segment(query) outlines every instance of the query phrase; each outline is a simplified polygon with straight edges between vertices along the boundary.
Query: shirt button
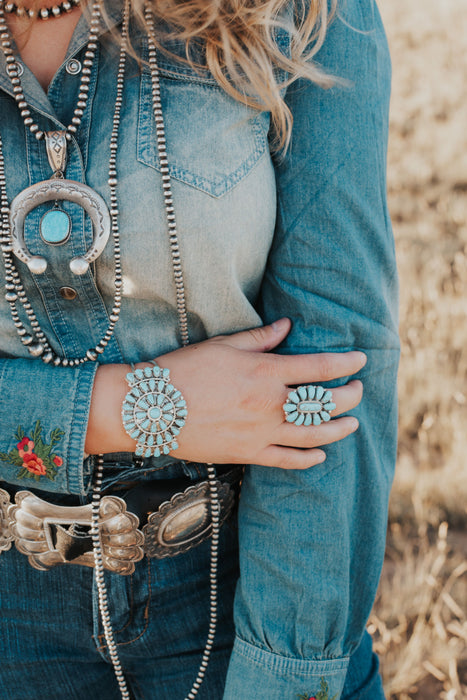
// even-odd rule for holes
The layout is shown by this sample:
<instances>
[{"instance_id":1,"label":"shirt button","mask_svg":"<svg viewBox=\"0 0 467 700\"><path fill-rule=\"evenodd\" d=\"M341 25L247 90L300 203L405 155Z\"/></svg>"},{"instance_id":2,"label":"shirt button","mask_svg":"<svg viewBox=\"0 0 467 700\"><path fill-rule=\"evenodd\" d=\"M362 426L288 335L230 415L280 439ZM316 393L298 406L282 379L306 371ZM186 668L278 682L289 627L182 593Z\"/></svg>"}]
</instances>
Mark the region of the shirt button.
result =
<instances>
[{"instance_id":1,"label":"shirt button","mask_svg":"<svg viewBox=\"0 0 467 700\"><path fill-rule=\"evenodd\" d=\"M63 298L67 300L74 300L78 295L77 291L73 288L72 287L64 286L59 289L59 292L62 297Z\"/></svg>"},{"instance_id":2,"label":"shirt button","mask_svg":"<svg viewBox=\"0 0 467 700\"><path fill-rule=\"evenodd\" d=\"M68 74L72 75L76 75L80 73L81 69L81 64L79 60L75 59L69 59L66 64L66 70Z\"/></svg>"}]
</instances>

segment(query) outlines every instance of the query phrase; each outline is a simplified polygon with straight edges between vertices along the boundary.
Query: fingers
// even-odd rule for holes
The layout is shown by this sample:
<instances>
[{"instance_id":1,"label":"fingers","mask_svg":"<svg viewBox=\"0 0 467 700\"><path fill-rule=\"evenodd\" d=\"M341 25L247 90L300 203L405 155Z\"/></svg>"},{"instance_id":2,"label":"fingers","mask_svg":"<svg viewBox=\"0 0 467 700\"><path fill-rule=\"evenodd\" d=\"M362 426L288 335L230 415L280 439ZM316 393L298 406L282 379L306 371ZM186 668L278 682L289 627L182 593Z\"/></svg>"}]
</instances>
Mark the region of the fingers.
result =
<instances>
[{"instance_id":1,"label":"fingers","mask_svg":"<svg viewBox=\"0 0 467 700\"><path fill-rule=\"evenodd\" d=\"M337 419L333 419L327 423L323 423L319 426L308 426L310 427L297 426L285 423L280 427L275 436L278 445L297 448L313 448L338 441L346 437L357 429L359 425L358 421L355 417L348 416Z\"/></svg>"},{"instance_id":2,"label":"fingers","mask_svg":"<svg viewBox=\"0 0 467 700\"><path fill-rule=\"evenodd\" d=\"M276 372L287 385L317 383L355 374L366 364L367 359L365 354L359 351L352 351L341 353L323 353L311 355L275 355L269 356L276 365Z\"/></svg>"},{"instance_id":3,"label":"fingers","mask_svg":"<svg viewBox=\"0 0 467 700\"><path fill-rule=\"evenodd\" d=\"M306 469L321 463L325 460L326 456L322 450L316 449L310 449L300 450L274 445L270 445L261 452L256 463L261 465L286 469Z\"/></svg>"},{"instance_id":4,"label":"fingers","mask_svg":"<svg viewBox=\"0 0 467 700\"><path fill-rule=\"evenodd\" d=\"M277 346L287 335L291 326L291 321L287 318L282 318L272 324L233 334L229 336L222 336L214 340L227 344L237 349L254 352L267 352Z\"/></svg>"},{"instance_id":5,"label":"fingers","mask_svg":"<svg viewBox=\"0 0 467 700\"><path fill-rule=\"evenodd\" d=\"M352 380L343 386L331 389L332 393L332 402L336 404L336 408L332 410L331 417L335 417L340 414L345 413L355 408L361 402L363 391L363 385L361 381L357 380ZM284 395L284 403L286 403L290 389L286 389L286 393Z\"/></svg>"}]
</instances>

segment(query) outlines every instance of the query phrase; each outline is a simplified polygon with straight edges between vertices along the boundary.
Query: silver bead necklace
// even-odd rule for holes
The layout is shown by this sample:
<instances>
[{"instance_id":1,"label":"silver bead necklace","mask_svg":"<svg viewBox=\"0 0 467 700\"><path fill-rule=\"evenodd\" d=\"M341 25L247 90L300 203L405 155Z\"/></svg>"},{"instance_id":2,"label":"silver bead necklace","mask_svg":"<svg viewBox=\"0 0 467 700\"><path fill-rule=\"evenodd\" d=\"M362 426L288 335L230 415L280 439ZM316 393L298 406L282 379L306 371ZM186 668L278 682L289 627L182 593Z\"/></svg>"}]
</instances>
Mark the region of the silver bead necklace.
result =
<instances>
[{"instance_id":1,"label":"silver bead necklace","mask_svg":"<svg viewBox=\"0 0 467 700\"><path fill-rule=\"evenodd\" d=\"M32 19L47 20L50 18L56 18L66 13L70 12L81 4L81 0L64 0L61 3L53 5L48 8L42 8L38 10L32 9L28 9L23 5L12 2L6 2L4 6L5 13L10 14L14 14L17 16Z\"/></svg>"},{"instance_id":2,"label":"silver bead necklace","mask_svg":"<svg viewBox=\"0 0 467 700\"><path fill-rule=\"evenodd\" d=\"M110 147L109 172L111 228L114 242L115 276L114 303L107 332L97 345L80 358L60 357L54 352L41 328L26 294L15 265L12 253L25 262L33 273L36 263L24 248L23 242L14 228L18 221L11 214L6 191L5 165L0 134L0 207L2 235L0 240L6 273L6 298L9 304L13 321L21 340L33 356L55 365L72 366L97 359L97 355L103 352L111 337L120 314L122 283L120 248L119 239L116 160L123 90L130 12L130 1L126 0L122 30L122 40L117 77L117 93ZM63 194L55 183L64 184L66 199L83 204L83 184L62 180L66 162L66 148L62 143L70 140L77 130L87 104L89 78L95 54L101 14L99 0L93 2L89 37L85 58L79 98L71 123L64 132L42 132L33 120L25 100L6 22L4 1L0 0L0 38L16 100L26 127L40 140L45 139L50 163L54 172L54 180L47 181L49 196L39 202L54 200ZM182 345L189 345L187 308L167 154L164 123L160 95L160 84L156 50L154 19L150 7L145 5L145 18L149 50L149 61L152 83L153 109L165 207L177 302L177 309ZM95 564L95 571L100 613L109 654L123 700L131 700L120 661L110 618L104 573L102 547L99 525L99 511L104 464L102 455L98 455L92 498L93 511L91 532ZM195 700L205 676L214 641L217 625L217 589L218 551L220 528L220 508L215 469L212 465L207 465L211 507L210 601L209 623L206 643L196 678L185 700ZM16 306L18 299L26 312L31 328L29 333L21 321ZM24 192L33 197L34 206L38 206L38 187L33 185ZM24 204L21 199L17 207L20 213ZM58 149L53 148L58 138Z\"/></svg>"},{"instance_id":3,"label":"silver bead necklace","mask_svg":"<svg viewBox=\"0 0 467 700\"><path fill-rule=\"evenodd\" d=\"M160 96L160 83L156 49L154 18L148 3L145 7L145 21L148 38L149 60L152 84L153 110L156 127L157 146L162 177L162 184L168 227L172 261L177 297L177 307L182 345L187 346L189 342L186 301L171 186L171 178L168 166L164 121ZM120 691L122 700L130 700L130 696L121 665L110 619L104 575L103 556L99 533L99 518L100 498L104 468L103 455L98 455L94 485L91 537L92 535L99 606L104 630L104 634ZM218 573L219 540L220 532L220 505L215 468L209 463L207 469L211 510L211 528L209 620L207 638L197 675L185 700L195 700L205 676L213 646L217 627Z\"/></svg>"},{"instance_id":4,"label":"silver bead necklace","mask_svg":"<svg viewBox=\"0 0 467 700\"><path fill-rule=\"evenodd\" d=\"M70 123L64 131L43 132L33 120L24 95L4 12L4 3L0 0L0 40L15 98L25 125L39 141L45 140L49 162L54 172L51 179L32 185L17 195L8 208L5 186L1 187L0 195L2 202L2 250L6 274L6 296L14 323L21 340L33 357L39 357L46 363L52 363L57 366L76 366L87 361L95 361L109 343L120 315L122 288L121 257L119 236L116 162L124 80L126 52L121 52L117 80L117 89L110 146L109 167L110 213L101 197L89 187L78 182L64 179L64 172L66 165L66 145L77 131L87 105L91 72L96 52L101 13L99 0L94 0L92 7L89 36L86 49L77 103ZM57 200L75 201L85 209L93 221L94 239L88 251L69 262L73 274L85 274L90 265L103 251L111 231L114 247L115 281L114 299L107 329L101 340L82 357L70 358L59 356L53 349L41 328L37 318L24 290L12 253L26 264L33 274L42 274L48 265L44 257L31 255L24 244L24 221L28 213L38 205L48 201L56 202L52 211L57 211ZM21 303L29 320L30 330L26 329L21 321L16 307L17 301ZM0 179L5 182L3 155L0 165ZM127 32L128 19L121 33ZM121 39L126 43L126 33Z\"/></svg>"}]
</instances>

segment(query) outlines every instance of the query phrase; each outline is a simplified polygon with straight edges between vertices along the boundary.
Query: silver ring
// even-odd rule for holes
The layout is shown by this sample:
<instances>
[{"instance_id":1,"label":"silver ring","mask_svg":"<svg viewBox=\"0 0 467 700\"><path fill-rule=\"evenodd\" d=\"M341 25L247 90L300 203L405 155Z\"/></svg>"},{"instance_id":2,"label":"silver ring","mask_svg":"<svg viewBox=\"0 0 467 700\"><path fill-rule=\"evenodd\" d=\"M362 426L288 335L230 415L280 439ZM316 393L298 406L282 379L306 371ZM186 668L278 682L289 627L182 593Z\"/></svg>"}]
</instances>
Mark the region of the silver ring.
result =
<instances>
[{"instance_id":1,"label":"silver ring","mask_svg":"<svg viewBox=\"0 0 467 700\"><path fill-rule=\"evenodd\" d=\"M303 385L289 392L286 403L282 404L285 416L285 420L298 426L308 426L312 425L317 426L323 422L327 422L331 419L330 412L336 408L336 404L332 402L332 392L320 386L312 385Z\"/></svg>"}]
</instances>

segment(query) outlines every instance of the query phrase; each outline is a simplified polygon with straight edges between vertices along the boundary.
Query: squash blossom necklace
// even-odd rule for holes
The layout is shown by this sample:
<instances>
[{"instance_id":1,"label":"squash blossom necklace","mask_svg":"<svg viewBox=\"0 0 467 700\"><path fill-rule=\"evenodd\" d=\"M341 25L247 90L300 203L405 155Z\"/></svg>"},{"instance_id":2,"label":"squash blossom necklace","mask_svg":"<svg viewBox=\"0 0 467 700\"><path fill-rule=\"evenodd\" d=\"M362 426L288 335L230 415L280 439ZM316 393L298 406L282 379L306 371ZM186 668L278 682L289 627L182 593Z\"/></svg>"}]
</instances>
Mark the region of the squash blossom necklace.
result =
<instances>
[{"instance_id":1,"label":"squash blossom necklace","mask_svg":"<svg viewBox=\"0 0 467 700\"><path fill-rule=\"evenodd\" d=\"M77 366L88 361L96 361L111 339L120 314L123 281L122 274L118 217L117 176L117 151L129 34L130 0L125 0L110 147L108 182L110 190L110 210L101 196L85 184L65 178L68 145L76 134L87 106L90 77L94 62L101 22L100 0L92 0L90 26L78 98L70 124L62 131L42 131L33 119L22 89L19 70L5 16L11 9L10 5L0 0L0 47L4 54L15 99L25 126L40 141L44 141L50 166L53 172L51 178L31 185L17 195L9 205L6 189L5 163L0 133L0 243L5 270L5 294L18 335L32 357L57 366ZM24 288L15 261L15 257L25 264L32 275L42 275L48 267L46 257L31 254L24 241L24 226L27 215L37 207L48 202L54 205L43 216L39 225L40 238L48 245L62 245L72 236L70 217L59 205L63 200L80 205L92 221L93 239L88 250L68 263L74 275L87 275L90 265L101 255L112 233L115 272L113 304L106 332L95 346L88 349L83 357L69 358L61 356L55 351L42 329ZM159 72L157 63L154 18L147 4L144 13L149 51L148 59L152 82L153 111L172 264L179 326L182 346L189 345L186 300L171 187L160 93ZM109 613L99 523L99 513L104 464L102 455L98 455L92 497L92 523L90 533L92 539L100 614L109 654L123 700L130 700L130 695L120 662ZM207 464L212 524L210 570L210 609L207 639L197 676L185 700L194 700L204 678L212 649L217 625L217 583L220 507L215 468ZM25 328L17 307L19 301L31 327Z\"/></svg>"}]
</instances>

